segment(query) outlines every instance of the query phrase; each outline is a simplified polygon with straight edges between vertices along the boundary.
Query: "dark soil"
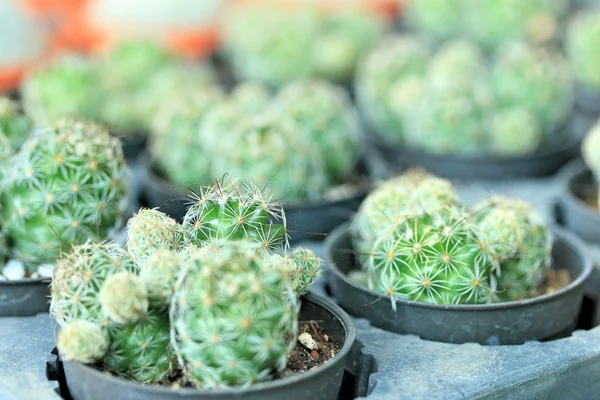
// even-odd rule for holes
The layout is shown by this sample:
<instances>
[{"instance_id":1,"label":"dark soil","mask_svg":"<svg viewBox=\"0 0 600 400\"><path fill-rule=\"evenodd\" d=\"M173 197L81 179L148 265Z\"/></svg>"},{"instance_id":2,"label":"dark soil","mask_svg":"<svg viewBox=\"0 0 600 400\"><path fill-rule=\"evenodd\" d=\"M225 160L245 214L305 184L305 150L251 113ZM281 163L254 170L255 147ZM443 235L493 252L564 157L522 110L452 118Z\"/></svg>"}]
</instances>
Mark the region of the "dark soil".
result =
<instances>
[{"instance_id":1,"label":"dark soil","mask_svg":"<svg viewBox=\"0 0 600 400\"><path fill-rule=\"evenodd\" d=\"M282 377L286 377L298 373L302 373L319 367L335 357L341 348L341 344L333 340L325 330L320 327L317 321L309 321L299 323L299 335L303 333L308 332L316 343L316 347L312 350L306 347L297 340L296 345L288 358L286 370L282 373Z\"/></svg>"}]
</instances>

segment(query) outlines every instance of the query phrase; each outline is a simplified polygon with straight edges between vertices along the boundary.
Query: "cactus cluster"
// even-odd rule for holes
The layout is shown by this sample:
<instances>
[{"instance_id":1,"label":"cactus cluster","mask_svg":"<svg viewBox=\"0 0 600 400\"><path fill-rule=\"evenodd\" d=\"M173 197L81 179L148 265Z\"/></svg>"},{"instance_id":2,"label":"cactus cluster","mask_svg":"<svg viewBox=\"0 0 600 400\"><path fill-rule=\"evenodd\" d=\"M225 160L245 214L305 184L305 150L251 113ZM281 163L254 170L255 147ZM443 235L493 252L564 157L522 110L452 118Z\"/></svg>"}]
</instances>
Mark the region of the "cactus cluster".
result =
<instances>
[{"instance_id":1,"label":"cactus cluster","mask_svg":"<svg viewBox=\"0 0 600 400\"><path fill-rule=\"evenodd\" d=\"M242 4L235 7L226 17L224 27L224 47L235 73L244 79L262 82L271 86L279 86L292 81L312 77L318 77L340 82L347 82L351 79L356 64L373 43L377 41L387 28L386 23L380 17L356 7L345 5L343 10L331 13L324 12L308 2L291 7L273 2L264 2L256 4ZM255 25L257 20L261 21L260 26Z\"/></svg>"},{"instance_id":2,"label":"cactus cluster","mask_svg":"<svg viewBox=\"0 0 600 400\"><path fill-rule=\"evenodd\" d=\"M357 98L368 124L389 142L436 154L517 156L534 152L561 139L560 129L568 117L572 104L571 76L567 64L561 55L548 49L531 46L523 42L508 43L497 50L490 63L486 63L480 49L472 43L461 40L448 42L433 54L415 38L407 36L395 36L388 39L375 48L360 67L357 80Z\"/></svg>"},{"instance_id":3,"label":"cactus cluster","mask_svg":"<svg viewBox=\"0 0 600 400\"><path fill-rule=\"evenodd\" d=\"M32 128L32 121L30 117L24 114L17 102L5 97L0 97L0 162L16 151L18 151L31 132Z\"/></svg>"},{"instance_id":4,"label":"cactus cluster","mask_svg":"<svg viewBox=\"0 0 600 400\"><path fill-rule=\"evenodd\" d=\"M568 1L562 0L532 0L525 3L518 0L488 1L469 0L412 0L407 11L408 23L421 35L440 42L451 38L466 38L475 41L487 49L492 49L512 40L528 40L536 44L545 44L555 40L560 32L561 19L567 9Z\"/></svg>"},{"instance_id":5,"label":"cactus cluster","mask_svg":"<svg viewBox=\"0 0 600 400\"><path fill-rule=\"evenodd\" d=\"M586 165L592 172L595 181L600 183L600 119L591 129L585 138L582 144L582 156ZM598 192L598 200L600 205L600 189Z\"/></svg>"},{"instance_id":6,"label":"cactus cluster","mask_svg":"<svg viewBox=\"0 0 600 400\"><path fill-rule=\"evenodd\" d=\"M156 384L167 383L171 377L182 374L186 382L203 389L244 386L270 379L275 371L282 371L297 335L299 300L320 274L321 260L311 251L302 247L289 252L282 207L270 199L272 195L250 184L243 184L231 178L202 188L192 201L184 221L180 224L158 210L143 209L128 222L126 251L111 243L79 245L57 261L52 286L51 311L61 327L57 345L63 359L91 364L100 363L106 370L139 382Z\"/></svg>"},{"instance_id":7,"label":"cactus cluster","mask_svg":"<svg viewBox=\"0 0 600 400\"><path fill-rule=\"evenodd\" d=\"M31 272L41 263L51 263L65 250L73 244L79 244L88 239L104 240L110 231L117 225L126 204L126 167L119 141L111 137L105 129L95 124L71 120L63 120L54 127L36 132L27 139L18 152L0 165L2 179L0 183L2 206L1 210L5 233L11 245L12 255L24 263L26 269Z\"/></svg>"},{"instance_id":8,"label":"cactus cluster","mask_svg":"<svg viewBox=\"0 0 600 400\"><path fill-rule=\"evenodd\" d=\"M68 117L78 118L103 124L110 127L111 133L126 137L150 130L149 122L166 96L177 94L179 90L197 90L214 81L213 73L205 66L189 66L179 62L156 42L144 40L131 39L117 44L106 53L90 58L69 54L57 57L28 74L22 84L21 91L25 108L39 126L47 126L55 123L60 119Z\"/></svg>"},{"instance_id":9,"label":"cactus cluster","mask_svg":"<svg viewBox=\"0 0 600 400\"><path fill-rule=\"evenodd\" d=\"M410 171L406 174L384 183L364 201L351 226L353 247L359 255L358 261L367 274L366 282L369 288L389 296L392 300L403 299L438 304L478 304L517 300L531 297L540 286L551 263L552 235L542 219L530 205L517 199L495 196L476 205L470 210L462 205L450 182L427 174L422 171Z\"/></svg>"},{"instance_id":10,"label":"cactus cluster","mask_svg":"<svg viewBox=\"0 0 600 400\"><path fill-rule=\"evenodd\" d=\"M600 91L600 72L597 67L600 62L600 56L598 50L600 46L600 9L596 10L588 10L580 12L570 23L566 42L567 52L570 61L572 65L574 75L577 81L595 88L596 91Z\"/></svg>"},{"instance_id":11,"label":"cactus cluster","mask_svg":"<svg viewBox=\"0 0 600 400\"><path fill-rule=\"evenodd\" d=\"M253 180L258 186L269 185L278 199L293 202L319 199L329 187L343 181L352 171L357 160L359 138L354 114L347 94L342 89L324 81L311 80L294 82L284 86L273 97L262 84L250 83L242 84L226 95L216 88L176 98L156 116L151 143L151 153L155 170L174 184L192 186L209 183L213 178L229 174L244 180Z\"/></svg>"}]
</instances>

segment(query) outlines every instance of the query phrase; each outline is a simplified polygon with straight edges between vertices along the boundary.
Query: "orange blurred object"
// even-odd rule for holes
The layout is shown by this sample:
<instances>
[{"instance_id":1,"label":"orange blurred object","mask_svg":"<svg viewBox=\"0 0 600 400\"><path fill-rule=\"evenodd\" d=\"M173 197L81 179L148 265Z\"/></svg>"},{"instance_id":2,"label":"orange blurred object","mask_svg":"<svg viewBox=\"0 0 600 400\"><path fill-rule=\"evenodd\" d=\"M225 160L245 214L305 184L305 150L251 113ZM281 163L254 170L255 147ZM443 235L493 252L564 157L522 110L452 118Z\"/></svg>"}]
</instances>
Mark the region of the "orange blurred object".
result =
<instances>
[{"instance_id":1,"label":"orange blurred object","mask_svg":"<svg viewBox=\"0 0 600 400\"><path fill-rule=\"evenodd\" d=\"M64 13L69 11L73 9L73 7L78 7L82 5L87 0L19 0L22 5L29 11L39 15L43 14L47 15L48 14Z\"/></svg>"},{"instance_id":2,"label":"orange blurred object","mask_svg":"<svg viewBox=\"0 0 600 400\"><path fill-rule=\"evenodd\" d=\"M324 12L335 12L345 7L349 6L358 7L366 11L372 12L383 17L394 19L400 14L403 5L406 0L234 0L233 2L245 4L255 4L276 3L280 5L291 7L295 7L308 4L314 5Z\"/></svg>"}]
</instances>

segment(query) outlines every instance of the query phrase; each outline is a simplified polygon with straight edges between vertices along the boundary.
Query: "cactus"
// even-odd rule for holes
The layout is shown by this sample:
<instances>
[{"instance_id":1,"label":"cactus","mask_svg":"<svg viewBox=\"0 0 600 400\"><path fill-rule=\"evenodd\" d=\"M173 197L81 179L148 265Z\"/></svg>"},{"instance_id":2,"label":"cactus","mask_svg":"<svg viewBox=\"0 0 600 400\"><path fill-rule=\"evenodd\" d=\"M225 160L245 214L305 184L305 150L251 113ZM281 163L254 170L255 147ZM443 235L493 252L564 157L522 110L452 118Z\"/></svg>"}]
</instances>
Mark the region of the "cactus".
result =
<instances>
[{"instance_id":1,"label":"cactus","mask_svg":"<svg viewBox=\"0 0 600 400\"><path fill-rule=\"evenodd\" d=\"M464 0L414 0L410 2L407 14L409 16L408 20L414 28L421 35L437 41L442 41L449 38L462 35L464 28Z\"/></svg>"},{"instance_id":2,"label":"cactus","mask_svg":"<svg viewBox=\"0 0 600 400\"><path fill-rule=\"evenodd\" d=\"M592 128L583 140L582 147L582 156L587 166L592 172L596 182L600 182L600 119ZM598 200L600 205L600 189L598 192Z\"/></svg>"},{"instance_id":3,"label":"cactus","mask_svg":"<svg viewBox=\"0 0 600 400\"><path fill-rule=\"evenodd\" d=\"M473 221L477 223L485 241L492 249L500 263L498 274L498 296L501 301L519 300L531 297L539 287L545 277L545 273L551 266L551 255L553 240L553 235L547 227L542 217L528 204L520 200L499 196L492 197L474 206L473 213Z\"/></svg>"},{"instance_id":4,"label":"cactus","mask_svg":"<svg viewBox=\"0 0 600 400\"><path fill-rule=\"evenodd\" d=\"M51 312L61 327L72 320L80 319L105 325L110 324L102 309L99 292L103 284L109 277L118 272L136 272L137 268L126 252L117 245L112 243L87 243L72 248L71 252L56 260L52 282Z\"/></svg>"},{"instance_id":5,"label":"cactus","mask_svg":"<svg viewBox=\"0 0 600 400\"><path fill-rule=\"evenodd\" d=\"M508 156L515 155L520 155L535 152L543 142L544 136L539 124L534 115L526 109L516 107L499 110L491 116L488 127L489 130L490 150L493 154Z\"/></svg>"},{"instance_id":6,"label":"cactus","mask_svg":"<svg viewBox=\"0 0 600 400\"><path fill-rule=\"evenodd\" d=\"M399 142L403 129L403 115L402 111L406 109L405 105L397 106L401 102L410 104L413 99L407 95L404 82L409 79L415 80L424 75L427 66L428 52L416 38L396 35L388 37L373 49L364 61L358 68L356 82L356 94L359 107L367 121L377 132L392 142Z\"/></svg>"},{"instance_id":7,"label":"cactus","mask_svg":"<svg viewBox=\"0 0 600 400\"><path fill-rule=\"evenodd\" d=\"M543 48L538 48L522 43L513 43L501 48L496 55L491 77L491 81L495 94L497 107L512 107L517 105L533 113L543 131L548 134L552 134L565 120L571 111L572 103L572 92L570 71L565 59L559 54Z\"/></svg>"},{"instance_id":8,"label":"cactus","mask_svg":"<svg viewBox=\"0 0 600 400\"><path fill-rule=\"evenodd\" d=\"M63 325L58 335L57 346L62 360L67 361L75 361L88 364L91 364L102 360L108 351L109 343L109 338L102 326L96 323L84 320L73 320Z\"/></svg>"},{"instance_id":9,"label":"cactus","mask_svg":"<svg viewBox=\"0 0 600 400\"><path fill-rule=\"evenodd\" d=\"M141 268L146 264L147 259L159 250L176 250L183 246L185 241L183 228L172 218L156 209L142 209L127 221L127 251L136 264Z\"/></svg>"},{"instance_id":10,"label":"cactus","mask_svg":"<svg viewBox=\"0 0 600 400\"><path fill-rule=\"evenodd\" d=\"M433 87L448 85L466 84L474 79L481 79L485 71L484 57L479 47L470 41L457 39L444 44L430 59L428 69L430 77L428 79L432 80Z\"/></svg>"},{"instance_id":11,"label":"cactus","mask_svg":"<svg viewBox=\"0 0 600 400\"><path fill-rule=\"evenodd\" d=\"M134 323L143 318L148 312L149 303L148 298L148 291L140 279L134 274L125 271L114 274L108 277L103 284L99 294L99 298L104 314L111 320L119 324Z\"/></svg>"},{"instance_id":12,"label":"cactus","mask_svg":"<svg viewBox=\"0 0 600 400\"><path fill-rule=\"evenodd\" d=\"M24 80L21 87L21 93L25 110L33 118L37 125L46 127L54 124L63 118L80 118L86 120L99 122L100 118L100 110L103 104L103 95L96 90L99 79L97 65L91 61L75 56L70 55L60 57L45 65L32 71Z\"/></svg>"},{"instance_id":13,"label":"cactus","mask_svg":"<svg viewBox=\"0 0 600 400\"><path fill-rule=\"evenodd\" d=\"M600 91L600 72L598 68L600 61L598 50L600 46L600 9L598 10L587 10L576 15L571 21L569 25L566 46L569 59L573 69L573 73L577 81L584 84L589 85L597 91Z\"/></svg>"},{"instance_id":14,"label":"cactus","mask_svg":"<svg viewBox=\"0 0 600 400\"><path fill-rule=\"evenodd\" d=\"M282 371L285 367L288 353L295 342L297 331L297 318L298 308L292 293L292 285L286 272L274 270L265 267L267 260L255 251L255 243L244 242L229 242L220 252L200 251L188 260L189 269L177 284L171 310L175 339L175 347L187 377L195 386L207 389L232 386L245 386L268 379L272 371Z\"/></svg>"},{"instance_id":15,"label":"cactus","mask_svg":"<svg viewBox=\"0 0 600 400\"><path fill-rule=\"evenodd\" d=\"M125 376L142 383L159 383L167 378L174 369L176 362L172 347L170 345L170 330L168 317L162 313L151 310L149 314L143 316L135 323L131 323L114 329L110 337L110 343L104 361L108 370Z\"/></svg>"},{"instance_id":16,"label":"cactus","mask_svg":"<svg viewBox=\"0 0 600 400\"><path fill-rule=\"evenodd\" d=\"M492 273L497 267L493 254L485 244L476 226L467 219L465 211L458 207L449 207L432 214L426 213L416 214L400 220L396 229L380 234L375 241L367 262L367 267L374 289L389 296L393 300L399 298L436 304L478 304L492 302L496 291Z\"/></svg>"},{"instance_id":17,"label":"cactus","mask_svg":"<svg viewBox=\"0 0 600 400\"><path fill-rule=\"evenodd\" d=\"M240 183L234 179L224 179L211 186L202 187L187 211L182 224L189 242L200 247L217 244L221 241L245 239L249 240L265 251L270 252L287 247L287 241L284 215L282 207L271 199L272 195L252 184Z\"/></svg>"},{"instance_id":18,"label":"cactus","mask_svg":"<svg viewBox=\"0 0 600 400\"><path fill-rule=\"evenodd\" d=\"M308 290L317 280L321 272L321 264L322 260L316 256L316 255L312 250L305 248L296 248L290 253L289 258L294 261L296 268L295 272L292 278L292 281L294 285L294 291L299 295L305 294Z\"/></svg>"},{"instance_id":19,"label":"cactus","mask_svg":"<svg viewBox=\"0 0 600 400\"><path fill-rule=\"evenodd\" d=\"M5 97L0 97L0 136L4 136L8 142L8 147L5 142L0 143L0 161L4 158L2 154L7 153L10 148L13 151L18 151L31 132L33 126L31 119L22 113L22 111L17 103Z\"/></svg>"},{"instance_id":20,"label":"cactus","mask_svg":"<svg viewBox=\"0 0 600 400\"><path fill-rule=\"evenodd\" d=\"M37 263L52 262L68 245L81 243L89 238L105 239L109 231L118 224L126 202L125 164L119 141L109 136L108 132L94 124L72 121L64 121L52 129L46 130L30 137L18 153L3 166L5 172L2 187L3 218L6 232L16 256L30 268Z\"/></svg>"},{"instance_id":21,"label":"cactus","mask_svg":"<svg viewBox=\"0 0 600 400\"><path fill-rule=\"evenodd\" d=\"M151 306L157 308L165 307L169 305L177 278L185 263L185 258L175 251L164 249L160 249L146 259L140 271L139 277L147 289ZM191 248L185 248L188 252Z\"/></svg>"}]
</instances>

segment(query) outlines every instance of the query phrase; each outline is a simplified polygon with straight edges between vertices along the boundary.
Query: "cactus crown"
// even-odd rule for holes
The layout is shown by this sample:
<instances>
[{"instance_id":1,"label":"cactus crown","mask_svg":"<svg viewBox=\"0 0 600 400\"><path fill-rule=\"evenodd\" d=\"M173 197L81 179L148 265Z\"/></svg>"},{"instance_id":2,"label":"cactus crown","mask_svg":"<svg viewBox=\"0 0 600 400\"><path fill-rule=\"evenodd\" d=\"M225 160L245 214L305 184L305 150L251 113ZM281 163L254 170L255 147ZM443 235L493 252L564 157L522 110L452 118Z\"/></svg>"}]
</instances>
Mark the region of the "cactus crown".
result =
<instances>
[{"instance_id":1,"label":"cactus crown","mask_svg":"<svg viewBox=\"0 0 600 400\"><path fill-rule=\"evenodd\" d=\"M2 189L3 216L6 232L17 256L28 265L36 263L53 261L66 246L79 243L91 237L102 241L119 222L126 201L125 164L119 140L113 138L102 128L94 124L64 120L53 129L44 131L30 137L18 153L2 166L3 170Z\"/></svg>"}]
</instances>

